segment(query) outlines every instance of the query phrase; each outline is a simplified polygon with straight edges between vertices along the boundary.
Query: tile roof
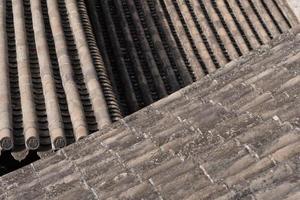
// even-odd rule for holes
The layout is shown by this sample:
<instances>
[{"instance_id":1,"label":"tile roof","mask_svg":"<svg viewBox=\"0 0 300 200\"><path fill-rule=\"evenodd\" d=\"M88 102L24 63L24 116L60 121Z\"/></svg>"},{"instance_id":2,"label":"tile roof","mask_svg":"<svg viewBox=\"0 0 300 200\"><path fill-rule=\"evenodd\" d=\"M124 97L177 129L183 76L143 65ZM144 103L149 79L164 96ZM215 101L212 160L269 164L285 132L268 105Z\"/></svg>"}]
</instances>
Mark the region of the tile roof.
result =
<instances>
[{"instance_id":1,"label":"tile roof","mask_svg":"<svg viewBox=\"0 0 300 200\"><path fill-rule=\"evenodd\" d=\"M300 173L300 103L299 99L300 77L300 26L277 38L270 43L238 59L199 81L119 121L84 139L19 170L0 178L0 199L88 199L256 199L299 199Z\"/></svg>"},{"instance_id":2,"label":"tile roof","mask_svg":"<svg viewBox=\"0 0 300 200\"><path fill-rule=\"evenodd\" d=\"M86 29L89 25L87 20L83 28L81 21L85 19L81 10L80 14L76 1L70 0L66 1L24 0L9 0L0 2L1 8L1 69L0 74L2 82L1 87L1 95L0 146L2 150L9 150L13 148L16 152L25 148L30 150L41 149L56 149L64 146L102 128L121 117L120 111L116 106L117 102L115 97L98 49L89 43L95 38ZM101 76L97 75L100 70Z\"/></svg>"},{"instance_id":3,"label":"tile roof","mask_svg":"<svg viewBox=\"0 0 300 200\"><path fill-rule=\"evenodd\" d=\"M173 0L145 1L117 0L89 1L77 0L8 0L0 2L0 38L0 77L2 81L0 88L0 151L11 151L15 159L23 160L31 149L40 152L52 149L59 149L103 128L107 125L186 86L212 72L229 62L267 42L299 23L286 3L279 0L272 0L268 4L263 0L242 1L238 0L211 1L193 0L177 1Z\"/></svg>"},{"instance_id":4,"label":"tile roof","mask_svg":"<svg viewBox=\"0 0 300 200\"><path fill-rule=\"evenodd\" d=\"M285 0L214 0L210 1L204 0L147 0L143 1L135 0L114 0L110 1L86 1L98 46L102 53L104 63L111 72L110 76L120 100L120 106L125 114L129 114L191 83L191 79L198 80L229 62L269 41L299 23Z\"/></svg>"}]
</instances>

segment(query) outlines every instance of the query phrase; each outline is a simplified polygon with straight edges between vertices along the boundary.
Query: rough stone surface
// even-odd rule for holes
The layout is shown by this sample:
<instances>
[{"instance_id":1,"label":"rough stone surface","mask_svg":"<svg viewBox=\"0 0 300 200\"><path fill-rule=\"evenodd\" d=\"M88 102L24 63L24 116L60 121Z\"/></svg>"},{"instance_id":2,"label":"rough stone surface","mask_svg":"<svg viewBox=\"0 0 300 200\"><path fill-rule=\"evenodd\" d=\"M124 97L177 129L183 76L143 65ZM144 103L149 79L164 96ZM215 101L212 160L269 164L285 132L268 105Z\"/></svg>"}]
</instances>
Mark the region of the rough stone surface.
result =
<instances>
[{"instance_id":1,"label":"rough stone surface","mask_svg":"<svg viewBox=\"0 0 300 200\"><path fill-rule=\"evenodd\" d=\"M288 1L290 5L290 6L300 21L300 2L297 0L288 0Z\"/></svg>"}]
</instances>

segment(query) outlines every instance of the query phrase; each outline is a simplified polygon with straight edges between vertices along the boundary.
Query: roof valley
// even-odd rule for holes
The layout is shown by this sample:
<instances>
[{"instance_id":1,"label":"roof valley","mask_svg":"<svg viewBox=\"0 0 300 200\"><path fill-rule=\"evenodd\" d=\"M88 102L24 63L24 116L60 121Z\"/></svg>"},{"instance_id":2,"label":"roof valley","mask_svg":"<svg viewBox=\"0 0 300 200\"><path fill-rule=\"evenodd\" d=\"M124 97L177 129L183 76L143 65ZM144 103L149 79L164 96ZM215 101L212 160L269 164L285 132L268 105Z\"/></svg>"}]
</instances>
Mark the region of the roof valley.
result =
<instances>
[{"instance_id":1,"label":"roof valley","mask_svg":"<svg viewBox=\"0 0 300 200\"><path fill-rule=\"evenodd\" d=\"M62 82L65 92L71 119L73 126L75 138L77 140L88 135L88 133L85 116L78 91L74 79L74 74L69 57L67 47L63 30L61 24L61 19L58 10L57 0L53 0L51 1L47 1L48 10L49 18L54 39L56 52L58 60Z\"/></svg>"},{"instance_id":2,"label":"roof valley","mask_svg":"<svg viewBox=\"0 0 300 200\"><path fill-rule=\"evenodd\" d=\"M31 76L29 58L28 47L26 33L24 15L23 2L20 0L13 0L12 5L14 16L14 24L16 45L17 63L19 83L21 103L22 107L22 115L24 130L23 132L25 140L25 144L28 149L33 150L37 149L39 146L39 139L37 123L36 109L34 103L32 83Z\"/></svg>"},{"instance_id":3,"label":"roof valley","mask_svg":"<svg viewBox=\"0 0 300 200\"><path fill-rule=\"evenodd\" d=\"M85 83L87 87L94 111L95 116L97 121L99 130L105 126L112 123L108 112L108 108L104 98L104 95L99 82L94 66L93 62L88 45L86 41L85 34L83 30L76 2L75 0L66 0L65 2L67 11L69 15L70 24L72 29L75 41L78 51Z\"/></svg>"},{"instance_id":4,"label":"roof valley","mask_svg":"<svg viewBox=\"0 0 300 200\"><path fill-rule=\"evenodd\" d=\"M55 149L60 148L66 145L66 140L63 132L63 125L56 89L55 83L53 77L52 64L50 59L48 46L46 37L41 5L41 0L30 0L33 24L34 35L37 46L37 53L39 62L41 79L43 88L43 93L45 97L46 110L48 122L49 132L51 140L52 148Z\"/></svg>"}]
</instances>

